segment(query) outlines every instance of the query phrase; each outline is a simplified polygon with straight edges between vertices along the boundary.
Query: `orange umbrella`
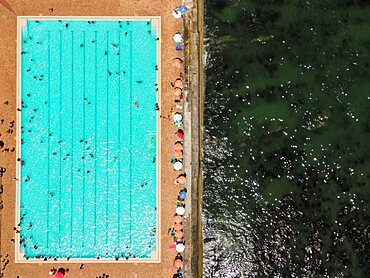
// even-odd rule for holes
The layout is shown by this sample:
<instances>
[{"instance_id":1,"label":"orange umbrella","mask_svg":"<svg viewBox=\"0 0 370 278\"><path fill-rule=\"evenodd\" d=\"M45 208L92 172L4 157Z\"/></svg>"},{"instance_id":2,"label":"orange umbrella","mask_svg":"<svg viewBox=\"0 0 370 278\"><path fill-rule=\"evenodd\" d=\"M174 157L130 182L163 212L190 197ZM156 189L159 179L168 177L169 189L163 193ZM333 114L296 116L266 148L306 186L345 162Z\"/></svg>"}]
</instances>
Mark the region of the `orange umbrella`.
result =
<instances>
[{"instance_id":1,"label":"orange umbrella","mask_svg":"<svg viewBox=\"0 0 370 278\"><path fill-rule=\"evenodd\" d=\"M179 58L174 58L173 61L174 66L178 69L180 69L182 66L182 60Z\"/></svg>"},{"instance_id":2,"label":"orange umbrella","mask_svg":"<svg viewBox=\"0 0 370 278\"><path fill-rule=\"evenodd\" d=\"M175 223L177 224L174 224L174 227L175 231L178 231L182 229L183 227L183 225L179 223Z\"/></svg>"},{"instance_id":3,"label":"orange umbrella","mask_svg":"<svg viewBox=\"0 0 370 278\"><path fill-rule=\"evenodd\" d=\"M180 142L176 142L178 143L175 143L174 148L175 151L182 150L183 148L181 143Z\"/></svg>"},{"instance_id":4,"label":"orange umbrella","mask_svg":"<svg viewBox=\"0 0 370 278\"><path fill-rule=\"evenodd\" d=\"M183 88L183 81L181 79L177 79L174 84L175 87Z\"/></svg>"},{"instance_id":5,"label":"orange umbrella","mask_svg":"<svg viewBox=\"0 0 370 278\"><path fill-rule=\"evenodd\" d=\"M174 262L174 266L178 269L182 268L183 264L182 260L180 259L176 259Z\"/></svg>"},{"instance_id":6,"label":"orange umbrella","mask_svg":"<svg viewBox=\"0 0 370 278\"><path fill-rule=\"evenodd\" d=\"M179 239L181 239L183 236L183 232L181 231L175 231L175 237Z\"/></svg>"},{"instance_id":7,"label":"orange umbrella","mask_svg":"<svg viewBox=\"0 0 370 278\"><path fill-rule=\"evenodd\" d=\"M181 185L185 184L186 180L186 177L182 175L183 176L179 176L177 180L178 180L178 181Z\"/></svg>"},{"instance_id":8,"label":"orange umbrella","mask_svg":"<svg viewBox=\"0 0 370 278\"><path fill-rule=\"evenodd\" d=\"M174 218L174 222L177 223L181 223L182 221L182 217L180 215L176 215Z\"/></svg>"},{"instance_id":9,"label":"orange umbrella","mask_svg":"<svg viewBox=\"0 0 370 278\"><path fill-rule=\"evenodd\" d=\"M182 92L181 88L175 87L174 90L174 95L178 97L181 96Z\"/></svg>"},{"instance_id":10,"label":"orange umbrella","mask_svg":"<svg viewBox=\"0 0 370 278\"><path fill-rule=\"evenodd\" d=\"M180 150L176 150L174 156L176 159L181 159L183 156L183 152Z\"/></svg>"}]
</instances>

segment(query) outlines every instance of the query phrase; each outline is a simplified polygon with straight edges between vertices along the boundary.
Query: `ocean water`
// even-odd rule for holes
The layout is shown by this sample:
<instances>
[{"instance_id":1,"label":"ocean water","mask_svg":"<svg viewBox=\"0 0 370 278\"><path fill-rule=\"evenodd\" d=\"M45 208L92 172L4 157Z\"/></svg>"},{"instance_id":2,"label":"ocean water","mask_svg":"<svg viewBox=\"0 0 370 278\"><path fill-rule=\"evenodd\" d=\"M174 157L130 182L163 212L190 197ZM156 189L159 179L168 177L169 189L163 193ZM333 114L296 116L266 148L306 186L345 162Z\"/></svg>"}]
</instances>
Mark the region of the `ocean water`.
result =
<instances>
[{"instance_id":1,"label":"ocean water","mask_svg":"<svg viewBox=\"0 0 370 278\"><path fill-rule=\"evenodd\" d=\"M156 30L149 21L87 21L29 20L22 28L22 104L21 121L22 125L21 166L20 201L20 226L21 251L27 258L97 258L150 258L156 251L157 200L156 195L156 73Z\"/></svg>"},{"instance_id":2,"label":"ocean water","mask_svg":"<svg viewBox=\"0 0 370 278\"><path fill-rule=\"evenodd\" d=\"M370 43L369 34L370 2L358 0L349 1L317 0L310 1L266 0L206 0L206 57L205 152L204 168L205 172L203 221L204 225L204 277L368 277L370 272L369 234L370 174L369 142L370 128Z\"/></svg>"}]
</instances>

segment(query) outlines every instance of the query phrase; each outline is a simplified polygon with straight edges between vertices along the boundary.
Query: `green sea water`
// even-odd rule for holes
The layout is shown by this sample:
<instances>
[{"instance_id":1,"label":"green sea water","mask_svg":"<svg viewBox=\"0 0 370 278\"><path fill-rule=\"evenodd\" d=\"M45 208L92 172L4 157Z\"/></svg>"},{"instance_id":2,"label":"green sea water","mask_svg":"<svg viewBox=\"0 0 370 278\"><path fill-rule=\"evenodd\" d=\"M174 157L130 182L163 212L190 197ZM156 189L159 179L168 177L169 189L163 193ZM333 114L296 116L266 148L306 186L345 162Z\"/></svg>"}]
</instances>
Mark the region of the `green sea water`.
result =
<instances>
[{"instance_id":1,"label":"green sea water","mask_svg":"<svg viewBox=\"0 0 370 278\"><path fill-rule=\"evenodd\" d=\"M370 0L324 0L302 1L294 0L206 0L206 92L205 115L205 174L203 219L204 225L204 277L369 277L370 273L370 88Z\"/></svg>"}]
</instances>

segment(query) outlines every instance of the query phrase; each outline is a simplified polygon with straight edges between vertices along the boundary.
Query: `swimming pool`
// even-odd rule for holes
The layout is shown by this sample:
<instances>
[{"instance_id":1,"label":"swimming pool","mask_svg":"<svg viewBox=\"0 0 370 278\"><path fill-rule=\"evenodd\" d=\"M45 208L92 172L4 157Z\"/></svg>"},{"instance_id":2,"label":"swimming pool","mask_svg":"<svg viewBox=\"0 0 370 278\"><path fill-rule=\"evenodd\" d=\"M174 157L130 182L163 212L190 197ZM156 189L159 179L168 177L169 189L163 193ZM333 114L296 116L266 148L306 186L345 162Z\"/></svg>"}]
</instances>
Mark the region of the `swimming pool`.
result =
<instances>
[{"instance_id":1,"label":"swimming pool","mask_svg":"<svg viewBox=\"0 0 370 278\"><path fill-rule=\"evenodd\" d=\"M20 232L17 236L17 250L19 260L27 260L51 258L74 259L94 259L128 261L140 259L147 260L159 260L158 220L159 166L158 122L156 103L160 102L157 96L159 89L159 41L160 23L158 18L117 18L113 19L99 18L40 18L18 18L20 56L18 68L18 95L20 131L18 154L21 159L18 163L18 220L20 224Z\"/></svg>"}]
</instances>

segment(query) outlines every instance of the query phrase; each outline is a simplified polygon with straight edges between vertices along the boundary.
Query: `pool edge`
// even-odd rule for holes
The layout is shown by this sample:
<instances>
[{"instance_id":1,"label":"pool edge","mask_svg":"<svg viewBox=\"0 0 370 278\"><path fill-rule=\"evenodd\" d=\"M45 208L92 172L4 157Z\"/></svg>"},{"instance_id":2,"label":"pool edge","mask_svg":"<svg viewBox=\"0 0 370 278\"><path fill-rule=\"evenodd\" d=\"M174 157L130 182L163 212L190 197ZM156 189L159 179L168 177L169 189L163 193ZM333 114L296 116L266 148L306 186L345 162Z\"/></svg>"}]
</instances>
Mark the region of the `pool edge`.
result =
<instances>
[{"instance_id":1,"label":"pool edge","mask_svg":"<svg viewBox=\"0 0 370 278\"><path fill-rule=\"evenodd\" d=\"M161 203L161 163L162 159L161 146L161 130L160 111L156 110L156 149L157 153L156 160L156 191L157 223L156 227L157 231L157 240L156 244L157 250L154 257L149 259L136 259L120 260L116 261L115 258L102 259L77 258L68 260L63 258L55 260L51 259L45 261L42 259L25 259L20 251L20 233L15 233L14 241L15 254L14 263L54 263L58 262L73 263L131 263L135 264L142 263L162 263L162 246L161 242L162 238L161 223L162 222L161 213L162 208ZM119 19L123 20L128 19L131 21L135 20L140 21L148 20L152 21L152 25L156 28L157 35L160 39L156 41L156 63L158 67L156 78L158 89L156 93L156 102L161 104L161 77L162 73L161 56L161 36L162 20L161 16L17 16L17 33L16 84L16 99L17 109L22 107L21 80L21 72L22 66L21 62L22 36L22 27L25 26L26 21L34 19L41 20L56 20L60 19L79 20L81 19L86 20L90 19L99 20L110 20L115 21ZM20 181L21 165L20 161L16 161L16 182L15 211L15 228L20 222L20 196L21 198ZM16 158L21 158L21 125L22 113L17 110L16 121Z\"/></svg>"}]
</instances>

